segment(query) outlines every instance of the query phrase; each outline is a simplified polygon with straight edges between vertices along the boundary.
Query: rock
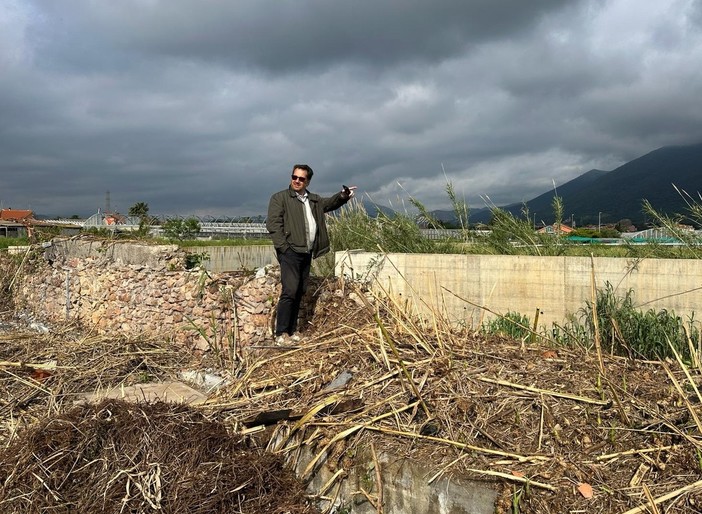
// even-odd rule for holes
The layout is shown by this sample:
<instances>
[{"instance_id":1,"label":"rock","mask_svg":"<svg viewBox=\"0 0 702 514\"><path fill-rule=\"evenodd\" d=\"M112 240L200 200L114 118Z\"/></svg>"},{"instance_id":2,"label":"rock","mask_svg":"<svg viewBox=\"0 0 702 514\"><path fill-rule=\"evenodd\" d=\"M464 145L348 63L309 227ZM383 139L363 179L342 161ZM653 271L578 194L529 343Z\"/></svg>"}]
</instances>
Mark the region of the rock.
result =
<instances>
[{"instance_id":1,"label":"rock","mask_svg":"<svg viewBox=\"0 0 702 514\"><path fill-rule=\"evenodd\" d=\"M190 370L180 372L180 378L197 386L202 387L210 391L215 390L220 388L228 383L227 379L216 374L210 372Z\"/></svg>"},{"instance_id":2,"label":"rock","mask_svg":"<svg viewBox=\"0 0 702 514\"><path fill-rule=\"evenodd\" d=\"M336 375L338 376L322 389L324 392L328 392L340 389L346 386L350 381L353 377L353 373L347 370L346 370Z\"/></svg>"},{"instance_id":3,"label":"rock","mask_svg":"<svg viewBox=\"0 0 702 514\"><path fill-rule=\"evenodd\" d=\"M49 328L42 324L37 322L33 322L29 324L29 328L37 332L42 333L44 334L49 333Z\"/></svg>"},{"instance_id":4,"label":"rock","mask_svg":"<svg viewBox=\"0 0 702 514\"><path fill-rule=\"evenodd\" d=\"M348 296L349 299L353 301L360 307L364 307L364 301L360 298L358 294L354 292L351 292Z\"/></svg>"}]
</instances>

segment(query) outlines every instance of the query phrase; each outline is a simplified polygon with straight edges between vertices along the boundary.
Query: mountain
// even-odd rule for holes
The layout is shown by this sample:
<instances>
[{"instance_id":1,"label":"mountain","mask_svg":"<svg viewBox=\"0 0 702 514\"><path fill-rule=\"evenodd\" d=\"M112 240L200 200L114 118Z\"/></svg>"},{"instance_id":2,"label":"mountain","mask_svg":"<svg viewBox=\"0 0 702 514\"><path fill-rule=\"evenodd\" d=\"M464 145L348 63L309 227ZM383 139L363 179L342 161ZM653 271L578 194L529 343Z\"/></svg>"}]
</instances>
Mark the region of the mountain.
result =
<instances>
[{"instance_id":1,"label":"mountain","mask_svg":"<svg viewBox=\"0 0 702 514\"><path fill-rule=\"evenodd\" d=\"M695 145L663 147L627 163L611 171L592 170L558 187L557 194L562 198L564 207L563 220L569 220L572 216L577 226L601 223L614 223L625 218L631 219L635 225L644 226L648 219L641 206L646 198L657 211L668 214L685 214L686 204L674 188L673 184L699 200L697 193L702 190L702 144ZM549 223L554 221L552 203L555 192L549 191L526 202L531 215L536 214L537 222L543 221ZM471 210L470 223L487 223L490 219L489 209ZM502 208L517 216L521 216L522 204L510 204Z\"/></svg>"},{"instance_id":2,"label":"mountain","mask_svg":"<svg viewBox=\"0 0 702 514\"><path fill-rule=\"evenodd\" d=\"M386 206L381 205L367 200L363 200L362 203L363 207L367 213L371 217L376 217L382 214L389 217L392 217L397 214L394 210Z\"/></svg>"}]
</instances>

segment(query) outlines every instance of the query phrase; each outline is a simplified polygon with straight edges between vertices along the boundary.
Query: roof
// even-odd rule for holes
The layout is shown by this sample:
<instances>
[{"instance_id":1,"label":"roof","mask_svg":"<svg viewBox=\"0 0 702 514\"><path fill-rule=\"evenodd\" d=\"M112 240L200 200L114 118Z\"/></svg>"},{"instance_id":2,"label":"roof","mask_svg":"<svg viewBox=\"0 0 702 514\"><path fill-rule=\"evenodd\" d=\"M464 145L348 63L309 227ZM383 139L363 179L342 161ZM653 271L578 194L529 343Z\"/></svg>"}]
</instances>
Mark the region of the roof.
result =
<instances>
[{"instance_id":1,"label":"roof","mask_svg":"<svg viewBox=\"0 0 702 514\"><path fill-rule=\"evenodd\" d=\"M554 224L547 225L537 230L538 233L550 233L557 232L562 234L565 233L567 234L572 232L575 230L573 228L567 225L563 224L558 224L554 223Z\"/></svg>"},{"instance_id":2,"label":"roof","mask_svg":"<svg viewBox=\"0 0 702 514\"><path fill-rule=\"evenodd\" d=\"M33 218L33 211L29 210L7 209L0 209L0 219L5 220L20 220L29 219Z\"/></svg>"}]
</instances>

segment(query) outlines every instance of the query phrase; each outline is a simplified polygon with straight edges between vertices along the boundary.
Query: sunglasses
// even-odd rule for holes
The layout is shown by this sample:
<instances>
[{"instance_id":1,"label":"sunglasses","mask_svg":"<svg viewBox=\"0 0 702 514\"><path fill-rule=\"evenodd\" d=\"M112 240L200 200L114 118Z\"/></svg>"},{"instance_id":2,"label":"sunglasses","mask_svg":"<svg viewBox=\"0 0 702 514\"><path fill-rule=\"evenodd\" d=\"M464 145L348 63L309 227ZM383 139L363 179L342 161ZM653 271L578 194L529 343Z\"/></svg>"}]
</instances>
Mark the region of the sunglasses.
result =
<instances>
[{"instance_id":1,"label":"sunglasses","mask_svg":"<svg viewBox=\"0 0 702 514\"><path fill-rule=\"evenodd\" d=\"M293 174L291 177L293 181L305 182L307 179L304 177L298 176Z\"/></svg>"}]
</instances>

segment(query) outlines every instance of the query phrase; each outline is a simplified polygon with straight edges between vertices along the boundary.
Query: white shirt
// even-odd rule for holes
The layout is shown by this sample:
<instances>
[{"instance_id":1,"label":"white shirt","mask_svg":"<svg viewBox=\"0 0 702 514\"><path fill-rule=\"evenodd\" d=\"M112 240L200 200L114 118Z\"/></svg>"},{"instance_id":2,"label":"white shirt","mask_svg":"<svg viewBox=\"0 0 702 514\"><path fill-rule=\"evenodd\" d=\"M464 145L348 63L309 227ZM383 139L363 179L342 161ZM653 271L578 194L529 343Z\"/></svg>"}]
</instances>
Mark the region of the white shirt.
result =
<instances>
[{"instance_id":1,"label":"white shirt","mask_svg":"<svg viewBox=\"0 0 702 514\"><path fill-rule=\"evenodd\" d=\"M313 248L316 235L317 225L313 215L307 193L306 191L304 195L297 193L297 198L302 202L304 206L305 216L305 223L307 231L307 247L309 252L311 252Z\"/></svg>"}]
</instances>

